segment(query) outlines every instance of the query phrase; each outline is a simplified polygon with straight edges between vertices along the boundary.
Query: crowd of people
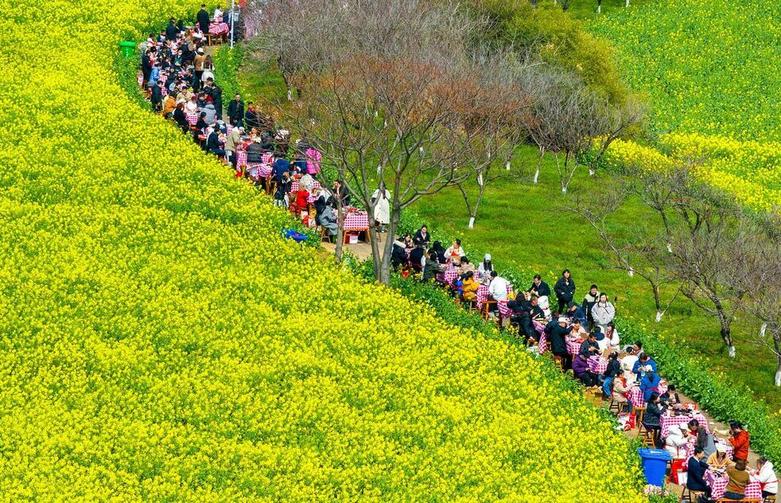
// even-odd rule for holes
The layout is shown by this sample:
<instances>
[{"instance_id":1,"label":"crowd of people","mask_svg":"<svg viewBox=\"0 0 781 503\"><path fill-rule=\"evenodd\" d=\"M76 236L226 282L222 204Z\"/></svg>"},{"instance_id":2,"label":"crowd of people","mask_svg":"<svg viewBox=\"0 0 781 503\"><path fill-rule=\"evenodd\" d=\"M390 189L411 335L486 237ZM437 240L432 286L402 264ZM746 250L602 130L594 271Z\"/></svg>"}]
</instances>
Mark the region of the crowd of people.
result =
<instances>
[{"instance_id":1,"label":"crowd of people","mask_svg":"<svg viewBox=\"0 0 781 503\"><path fill-rule=\"evenodd\" d=\"M141 46L141 69L139 80L155 110L176 125L205 151L214 155L233 168L238 176L245 177L273 196L276 204L287 208L308 226L319 226L328 237L337 235L339 208L345 213L361 213L350 205L350 196L342 183L336 181L329 187L323 187L317 179L320 169L321 154L304 136L291 144L289 130L277 126L272 116L261 113L253 102L246 103L238 93L226 104L223 99L222 88L216 83L212 59L207 53L207 32L222 13L217 9L213 22L202 5L194 26L185 26L183 22L170 19L166 29L157 34L151 34ZM387 197L377 205L376 216L385 208L387 213Z\"/></svg>"},{"instance_id":2,"label":"crowd of people","mask_svg":"<svg viewBox=\"0 0 781 503\"><path fill-rule=\"evenodd\" d=\"M755 470L747 471L750 436L739 423L731 423L729 440L718 440L697 417L662 432L663 418L673 416L688 417L692 407L683 405L674 385L663 383L653 357L643 350L641 342L622 346L620 335L614 323L616 309L606 293L593 283L577 303L576 284L570 270L564 270L552 288L537 274L527 288L518 289L497 272L489 253L477 265L468 258L459 239L446 248L440 241L433 241L427 226L423 226L413 235L409 234L394 241L391 263L405 275L416 274L423 282L437 282L466 307L479 309L486 318L495 319L501 328L510 327L532 351L549 352L563 371L569 371L588 388L599 391L622 414L631 414L649 434L654 446L666 449L679 464L686 463L689 489L702 492L704 501L713 495L705 475L712 472L729 478L723 497L741 499L751 481L761 483L763 498L777 493L777 483L771 461L760 457ZM320 226L329 237L337 234L339 209L350 208L349 191L337 180L327 189L318 183L321 155L308 141L305 134L290 147L290 131L276 125L272 117L262 114L251 101L246 104L237 93L225 107L221 88L215 83L214 66L206 49L212 21L203 5L193 27L171 18L165 30L150 36L142 45L140 82L156 111L171 120L201 148L214 155L272 195L276 203L305 219L314 214L312 224ZM389 192L381 185L374 194L374 220L381 232L389 220ZM220 22L221 11L216 10L214 20Z\"/></svg>"},{"instance_id":3,"label":"crowd of people","mask_svg":"<svg viewBox=\"0 0 781 503\"><path fill-rule=\"evenodd\" d=\"M707 427L707 420L695 410L696 405L683 403L674 385L663 382L656 362L639 341L623 345L614 321L616 310L608 295L593 283L577 303L575 280L566 268L551 288L538 273L528 287L518 289L498 273L489 253L476 266L467 256L459 239L446 248L440 241L433 241L425 224L414 235L408 234L394 241L393 264L404 275L417 275L423 282L434 282L446 289L462 305L480 310L486 318L495 319L501 328L510 328L531 350L543 353L549 350L563 371L569 371L588 388L601 391L604 400L609 400L619 414L634 414L653 447L664 449L672 456L671 475L679 467L688 473L687 487L702 494L701 501L708 501L713 496L711 486L726 482L721 498L742 500L748 489L761 488L762 498L774 497L777 491L777 481L772 462L760 457L754 469L748 469L750 435L739 422L731 422L727 439L717 438ZM676 423L663 431L662 424L666 421ZM712 476L710 484L705 481L707 472ZM602 360L602 365L593 365L594 360ZM638 397L630 400L633 390Z\"/></svg>"}]
</instances>

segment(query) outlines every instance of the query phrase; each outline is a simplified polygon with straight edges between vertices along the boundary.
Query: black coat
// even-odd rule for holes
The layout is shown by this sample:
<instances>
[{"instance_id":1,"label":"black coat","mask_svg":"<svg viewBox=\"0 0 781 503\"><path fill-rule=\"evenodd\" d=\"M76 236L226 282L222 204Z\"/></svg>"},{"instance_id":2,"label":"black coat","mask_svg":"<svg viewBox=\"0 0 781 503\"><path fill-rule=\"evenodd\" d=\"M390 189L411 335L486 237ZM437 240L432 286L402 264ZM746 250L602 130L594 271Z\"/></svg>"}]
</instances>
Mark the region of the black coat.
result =
<instances>
[{"instance_id":1,"label":"black coat","mask_svg":"<svg viewBox=\"0 0 781 503\"><path fill-rule=\"evenodd\" d=\"M236 120L243 119L245 114L244 105L244 101L238 101L238 103L235 99L230 102L228 109L228 117L232 120Z\"/></svg>"},{"instance_id":2,"label":"black coat","mask_svg":"<svg viewBox=\"0 0 781 503\"><path fill-rule=\"evenodd\" d=\"M568 282L565 282L563 275L555 285L554 289L557 297L560 301L567 302L571 302L573 298L575 292L576 286L574 280L570 277Z\"/></svg>"},{"instance_id":3,"label":"black coat","mask_svg":"<svg viewBox=\"0 0 781 503\"><path fill-rule=\"evenodd\" d=\"M551 291L549 286L545 281L541 281L539 286L536 286L533 282L528 291L531 292L536 291L538 297L545 296L550 296Z\"/></svg>"},{"instance_id":4,"label":"black coat","mask_svg":"<svg viewBox=\"0 0 781 503\"><path fill-rule=\"evenodd\" d=\"M156 85L151 86L151 95L150 100L152 104L156 107L160 105L162 101L162 93L160 88L158 84L154 84Z\"/></svg>"},{"instance_id":5,"label":"black coat","mask_svg":"<svg viewBox=\"0 0 781 503\"><path fill-rule=\"evenodd\" d=\"M211 152L222 149L219 141L219 137L216 132L212 132L207 138L206 143L206 149Z\"/></svg>"},{"instance_id":6,"label":"black coat","mask_svg":"<svg viewBox=\"0 0 781 503\"><path fill-rule=\"evenodd\" d=\"M247 162L252 163L258 163L262 162L262 156L264 151L261 144L253 141L247 148Z\"/></svg>"},{"instance_id":7,"label":"black coat","mask_svg":"<svg viewBox=\"0 0 781 503\"><path fill-rule=\"evenodd\" d=\"M693 456L688 459L687 474L688 474L686 486L691 490L700 491L706 491L708 487L707 483L704 480L704 476L708 468L708 464L704 461L698 460Z\"/></svg>"},{"instance_id":8,"label":"black coat","mask_svg":"<svg viewBox=\"0 0 781 503\"><path fill-rule=\"evenodd\" d=\"M424 247L428 247L431 239L431 235L427 232L425 238L422 234L420 230L418 230L413 238L413 242Z\"/></svg>"},{"instance_id":9,"label":"black coat","mask_svg":"<svg viewBox=\"0 0 781 503\"><path fill-rule=\"evenodd\" d=\"M660 427L660 418L663 412L663 408L662 408L657 404L652 402L648 402L645 413L643 419L643 423L648 427Z\"/></svg>"},{"instance_id":10,"label":"black coat","mask_svg":"<svg viewBox=\"0 0 781 503\"><path fill-rule=\"evenodd\" d=\"M175 40L178 34L178 29L174 23L170 21L165 30L167 40Z\"/></svg>"},{"instance_id":11,"label":"black coat","mask_svg":"<svg viewBox=\"0 0 781 503\"><path fill-rule=\"evenodd\" d=\"M210 21L208 12L204 9L200 9L197 15L197 20L200 28L203 33L208 33Z\"/></svg>"},{"instance_id":12,"label":"black coat","mask_svg":"<svg viewBox=\"0 0 781 503\"><path fill-rule=\"evenodd\" d=\"M247 110L244 116L244 122L245 122L244 126L249 129L259 127L260 124L257 113L258 112Z\"/></svg>"},{"instance_id":13,"label":"black coat","mask_svg":"<svg viewBox=\"0 0 781 503\"><path fill-rule=\"evenodd\" d=\"M548 332L551 348L553 354L562 356L567 354L567 347L565 337L567 335L571 332L571 328L567 327L561 327L557 322Z\"/></svg>"},{"instance_id":14,"label":"black coat","mask_svg":"<svg viewBox=\"0 0 781 503\"><path fill-rule=\"evenodd\" d=\"M608 363L607 367L603 375L606 377L615 377L621 374L622 370L620 362L616 359L610 359Z\"/></svg>"},{"instance_id":15,"label":"black coat","mask_svg":"<svg viewBox=\"0 0 781 503\"><path fill-rule=\"evenodd\" d=\"M183 110L178 108L173 111L173 118L179 127L184 131L189 131L189 124L187 121L186 116Z\"/></svg>"},{"instance_id":16,"label":"black coat","mask_svg":"<svg viewBox=\"0 0 781 503\"><path fill-rule=\"evenodd\" d=\"M215 108L217 112L217 117L221 119L223 111L222 94L222 89L217 85L215 84L211 86L210 93L212 97Z\"/></svg>"}]
</instances>

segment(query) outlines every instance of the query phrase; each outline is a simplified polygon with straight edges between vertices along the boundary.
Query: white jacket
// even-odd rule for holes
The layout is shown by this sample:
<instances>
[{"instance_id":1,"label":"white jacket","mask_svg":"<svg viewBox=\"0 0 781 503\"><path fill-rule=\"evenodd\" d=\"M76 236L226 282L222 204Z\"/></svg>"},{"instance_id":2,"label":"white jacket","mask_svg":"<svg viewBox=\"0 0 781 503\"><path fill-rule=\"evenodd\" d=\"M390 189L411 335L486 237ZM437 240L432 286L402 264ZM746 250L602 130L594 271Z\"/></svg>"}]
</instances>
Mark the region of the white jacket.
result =
<instances>
[{"instance_id":1,"label":"white jacket","mask_svg":"<svg viewBox=\"0 0 781 503\"><path fill-rule=\"evenodd\" d=\"M778 480L774 470L773 464L769 461L766 461L762 466L758 474L754 479L763 484L763 490L770 493L777 494L778 488Z\"/></svg>"},{"instance_id":2,"label":"white jacket","mask_svg":"<svg viewBox=\"0 0 781 503\"><path fill-rule=\"evenodd\" d=\"M614 319L615 315L615 308L609 301L604 304L600 303L599 302L592 307L592 316L595 323L601 326L605 326Z\"/></svg>"},{"instance_id":3,"label":"white jacket","mask_svg":"<svg viewBox=\"0 0 781 503\"><path fill-rule=\"evenodd\" d=\"M681 432L679 428L673 426L665 440L665 448L670 455L675 459L686 458L686 446L688 442Z\"/></svg>"},{"instance_id":4,"label":"white jacket","mask_svg":"<svg viewBox=\"0 0 781 503\"><path fill-rule=\"evenodd\" d=\"M508 301L508 290L510 285L503 277L498 276L490 282L489 288L489 292L494 300L501 301Z\"/></svg>"}]
</instances>

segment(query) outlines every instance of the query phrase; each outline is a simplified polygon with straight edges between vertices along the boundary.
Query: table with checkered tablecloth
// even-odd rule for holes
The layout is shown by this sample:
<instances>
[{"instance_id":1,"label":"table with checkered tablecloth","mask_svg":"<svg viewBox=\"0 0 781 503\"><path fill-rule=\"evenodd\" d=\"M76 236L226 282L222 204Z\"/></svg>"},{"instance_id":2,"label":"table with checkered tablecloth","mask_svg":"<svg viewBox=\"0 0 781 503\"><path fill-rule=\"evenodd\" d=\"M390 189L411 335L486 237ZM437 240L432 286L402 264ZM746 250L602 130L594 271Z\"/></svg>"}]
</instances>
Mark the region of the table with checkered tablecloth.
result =
<instances>
[{"instance_id":1,"label":"table with checkered tablecloth","mask_svg":"<svg viewBox=\"0 0 781 503\"><path fill-rule=\"evenodd\" d=\"M726 474L720 475L716 474L713 470L708 470L703 478L711 489L711 495L712 499L717 500L723 497L730 478ZM747 499L753 499L762 500L762 493L760 483L752 479L746 487L744 498Z\"/></svg>"},{"instance_id":2,"label":"table with checkered tablecloth","mask_svg":"<svg viewBox=\"0 0 781 503\"><path fill-rule=\"evenodd\" d=\"M198 121L198 117L199 117L197 113L186 113L185 116L187 121L191 126L195 126L196 125Z\"/></svg>"},{"instance_id":3,"label":"table with checkered tablecloth","mask_svg":"<svg viewBox=\"0 0 781 503\"><path fill-rule=\"evenodd\" d=\"M674 426L686 425L693 419L697 419L701 427L702 425L708 431L708 423L706 418L701 414L695 412L693 415L686 415L670 416L664 413L660 418L660 435L663 439L668 435L670 428Z\"/></svg>"},{"instance_id":4,"label":"table with checkered tablecloth","mask_svg":"<svg viewBox=\"0 0 781 503\"><path fill-rule=\"evenodd\" d=\"M606 371L608 363L608 359L598 355L594 355L589 358L587 362L589 370L595 374L602 375Z\"/></svg>"},{"instance_id":5,"label":"table with checkered tablecloth","mask_svg":"<svg viewBox=\"0 0 781 503\"><path fill-rule=\"evenodd\" d=\"M458 277L458 269L451 264L445 269L444 274L444 282L449 285L453 283Z\"/></svg>"},{"instance_id":6,"label":"table with checkered tablecloth","mask_svg":"<svg viewBox=\"0 0 781 503\"><path fill-rule=\"evenodd\" d=\"M539 354L543 354L547 351L548 347L547 335L543 332L540 336L540 338L538 344L538 350Z\"/></svg>"},{"instance_id":7,"label":"table with checkered tablecloth","mask_svg":"<svg viewBox=\"0 0 781 503\"><path fill-rule=\"evenodd\" d=\"M478 289L476 299L476 304L478 309L482 309L483 304L488 300L489 294L488 286L484 284L481 284Z\"/></svg>"},{"instance_id":8,"label":"table with checkered tablecloth","mask_svg":"<svg viewBox=\"0 0 781 503\"><path fill-rule=\"evenodd\" d=\"M574 356L578 354L581 346L583 342L583 339L574 339L567 336L566 343L567 347L567 351L570 355Z\"/></svg>"},{"instance_id":9,"label":"table with checkered tablecloth","mask_svg":"<svg viewBox=\"0 0 781 503\"><path fill-rule=\"evenodd\" d=\"M488 285L481 285L478 289L476 302L478 309L482 309L483 305L489 300L490 296L488 288ZM502 317L509 317L512 313L511 309L507 306L508 301L497 301L497 308ZM507 292L509 295L512 291L512 287L508 283Z\"/></svg>"},{"instance_id":10,"label":"table with checkered tablecloth","mask_svg":"<svg viewBox=\"0 0 781 503\"><path fill-rule=\"evenodd\" d=\"M210 23L209 28L209 32L211 35L218 36L226 35L230 32L230 28L228 24L224 22L218 21L220 22L214 22Z\"/></svg>"},{"instance_id":11,"label":"table with checkered tablecloth","mask_svg":"<svg viewBox=\"0 0 781 503\"><path fill-rule=\"evenodd\" d=\"M350 211L345 214L343 229L346 231L367 231L369 226L368 221L368 213L360 210L356 210L354 211Z\"/></svg>"},{"instance_id":12,"label":"table with checkered tablecloth","mask_svg":"<svg viewBox=\"0 0 781 503\"><path fill-rule=\"evenodd\" d=\"M633 407L642 407L646 405L643 399L643 393L639 385L634 385L629 391L627 395L628 399ZM657 391L660 395L666 392L668 387L666 381L662 380L657 387Z\"/></svg>"},{"instance_id":13,"label":"table with checkered tablecloth","mask_svg":"<svg viewBox=\"0 0 781 503\"><path fill-rule=\"evenodd\" d=\"M696 442L696 435L689 435L687 445L685 446L686 452L686 459L694 455L695 446ZM716 445L720 444L726 448L726 453L727 457L731 459L733 452L733 448L730 444L717 440Z\"/></svg>"},{"instance_id":14,"label":"table with checkered tablecloth","mask_svg":"<svg viewBox=\"0 0 781 503\"><path fill-rule=\"evenodd\" d=\"M321 187L320 183L316 180L314 180L309 190L312 194L313 193ZM290 189L291 193L294 193L298 192L299 188L299 182L294 180L291 184L291 188ZM368 228L368 222L367 224L366 228L367 226Z\"/></svg>"}]
</instances>

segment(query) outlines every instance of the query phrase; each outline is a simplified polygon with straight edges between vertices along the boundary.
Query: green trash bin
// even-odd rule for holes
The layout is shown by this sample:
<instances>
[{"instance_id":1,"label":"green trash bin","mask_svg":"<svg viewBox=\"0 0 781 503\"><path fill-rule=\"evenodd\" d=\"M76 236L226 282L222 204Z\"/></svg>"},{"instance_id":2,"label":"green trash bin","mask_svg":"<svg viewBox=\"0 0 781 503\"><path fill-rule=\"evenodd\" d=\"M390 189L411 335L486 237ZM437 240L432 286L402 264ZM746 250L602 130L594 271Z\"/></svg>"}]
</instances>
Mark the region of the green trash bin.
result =
<instances>
[{"instance_id":1,"label":"green trash bin","mask_svg":"<svg viewBox=\"0 0 781 503\"><path fill-rule=\"evenodd\" d=\"M121 41L119 45L122 53L125 57L129 57L134 55L136 47L135 41Z\"/></svg>"}]
</instances>

